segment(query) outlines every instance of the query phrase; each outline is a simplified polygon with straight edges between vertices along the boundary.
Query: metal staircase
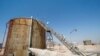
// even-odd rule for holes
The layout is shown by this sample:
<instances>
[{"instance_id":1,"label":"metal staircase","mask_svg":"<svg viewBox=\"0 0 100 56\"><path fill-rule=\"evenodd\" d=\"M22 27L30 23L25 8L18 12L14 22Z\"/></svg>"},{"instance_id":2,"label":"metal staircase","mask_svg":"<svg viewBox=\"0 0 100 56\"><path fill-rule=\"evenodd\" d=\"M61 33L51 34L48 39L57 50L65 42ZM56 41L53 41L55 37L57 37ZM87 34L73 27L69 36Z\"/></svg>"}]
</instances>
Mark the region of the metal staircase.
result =
<instances>
[{"instance_id":1,"label":"metal staircase","mask_svg":"<svg viewBox=\"0 0 100 56\"><path fill-rule=\"evenodd\" d=\"M45 24L38 20L37 21L48 33L52 34L63 44L74 54L76 54L80 56L87 56L79 50L79 48L68 42L64 37L64 36L56 32L52 29L51 28L46 26Z\"/></svg>"}]
</instances>

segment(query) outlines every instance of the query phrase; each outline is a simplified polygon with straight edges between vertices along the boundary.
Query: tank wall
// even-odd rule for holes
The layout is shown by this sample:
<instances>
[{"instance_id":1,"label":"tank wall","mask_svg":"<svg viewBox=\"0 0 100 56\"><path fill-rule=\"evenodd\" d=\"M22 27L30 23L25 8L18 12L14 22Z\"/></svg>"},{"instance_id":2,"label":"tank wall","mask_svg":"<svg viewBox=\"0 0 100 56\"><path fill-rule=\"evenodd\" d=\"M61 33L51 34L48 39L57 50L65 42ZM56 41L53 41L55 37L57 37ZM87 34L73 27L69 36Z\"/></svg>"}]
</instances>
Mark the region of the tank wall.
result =
<instances>
[{"instance_id":1,"label":"tank wall","mask_svg":"<svg viewBox=\"0 0 100 56\"><path fill-rule=\"evenodd\" d=\"M45 32L44 28L37 22L38 21L33 20L32 25L32 47L35 48L45 49L46 47Z\"/></svg>"},{"instance_id":2,"label":"tank wall","mask_svg":"<svg viewBox=\"0 0 100 56\"><path fill-rule=\"evenodd\" d=\"M8 55L13 56L11 55L18 56L28 56L28 52L27 52L29 45L30 29L31 25L30 21L31 23L31 20L25 19L17 19L13 20L10 20L9 25L9 27L7 39L5 49L4 56L10 56Z\"/></svg>"}]
</instances>

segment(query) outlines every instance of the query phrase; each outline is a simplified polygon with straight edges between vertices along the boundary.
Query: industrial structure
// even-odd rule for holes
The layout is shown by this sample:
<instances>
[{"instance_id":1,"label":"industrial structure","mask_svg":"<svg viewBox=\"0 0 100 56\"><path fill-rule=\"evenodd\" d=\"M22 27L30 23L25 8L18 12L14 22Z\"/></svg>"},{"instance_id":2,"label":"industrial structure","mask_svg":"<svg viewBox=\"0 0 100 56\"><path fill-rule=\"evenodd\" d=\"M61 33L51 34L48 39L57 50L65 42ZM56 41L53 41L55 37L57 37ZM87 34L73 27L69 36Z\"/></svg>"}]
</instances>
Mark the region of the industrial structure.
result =
<instances>
[{"instance_id":1,"label":"industrial structure","mask_svg":"<svg viewBox=\"0 0 100 56\"><path fill-rule=\"evenodd\" d=\"M34 53L32 48L42 49L46 49L46 41L47 37L46 39L46 34L49 34L51 37L54 36L65 46L74 54L81 56L87 56L86 54L79 50L79 48L72 43L68 42L63 35L58 33L58 32L55 31L51 28L46 25L41 21L33 18L15 18L13 19L12 19L8 22L7 26L8 24L7 30L8 28L7 35L5 42L5 44L4 55L2 56L30 56L35 55L32 53Z\"/></svg>"},{"instance_id":2,"label":"industrial structure","mask_svg":"<svg viewBox=\"0 0 100 56\"><path fill-rule=\"evenodd\" d=\"M83 41L84 45L92 45L92 41L90 40L85 40Z\"/></svg>"},{"instance_id":3,"label":"industrial structure","mask_svg":"<svg viewBox=\"0 0 100 56\"><path fill-rule=\"evenodd\" d=\"M8 31L7 38L5 46L4 56L28 56L29 55L28 51L28 47L35 48L45 49L46 48L45 35L45 31L43 27L41 27L41 26L35 19L27 18L15 18L11 20L8 22Z\"/></svg>"}]
</instances>

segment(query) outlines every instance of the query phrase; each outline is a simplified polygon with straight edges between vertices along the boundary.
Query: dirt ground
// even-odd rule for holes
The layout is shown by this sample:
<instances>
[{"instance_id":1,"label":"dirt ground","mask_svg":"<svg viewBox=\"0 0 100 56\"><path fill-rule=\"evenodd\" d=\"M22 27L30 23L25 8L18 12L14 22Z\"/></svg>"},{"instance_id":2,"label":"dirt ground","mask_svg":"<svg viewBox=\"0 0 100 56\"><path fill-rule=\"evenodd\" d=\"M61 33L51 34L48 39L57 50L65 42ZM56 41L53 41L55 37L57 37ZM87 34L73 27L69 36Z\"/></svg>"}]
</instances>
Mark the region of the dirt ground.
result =
<instances>
[{"instance_id":1,"label":"dirt ground","mask_svg":"<svg viewBox=\"0 0 100 56\"><path fill-rule=\"evenodd\" d=\"M48 49L51 51L47 52L49 54L49 53L53 53L53 54L56 53L56 55L58 55L59 56L60 55L60 56L64 56L65 55L65 56L77 56L77 55L73 55L72 52L69 50L64 45L55 45L55 46L50 48L49 46L48 49L45 50L48 51ZM81 52L81 51L84 52L86 54L91 56L97 56L97 53L99 53L100 54L100 45L78 45L79 48ZM0 50L3 50L0 52L0 56L2 56L3 55L4 49L0 49ZM47 55L47 54L46 54ZM53 55L52 55L53 56ZM99 55L98 56L99 56Z\"/></svg>"}]
</instances>

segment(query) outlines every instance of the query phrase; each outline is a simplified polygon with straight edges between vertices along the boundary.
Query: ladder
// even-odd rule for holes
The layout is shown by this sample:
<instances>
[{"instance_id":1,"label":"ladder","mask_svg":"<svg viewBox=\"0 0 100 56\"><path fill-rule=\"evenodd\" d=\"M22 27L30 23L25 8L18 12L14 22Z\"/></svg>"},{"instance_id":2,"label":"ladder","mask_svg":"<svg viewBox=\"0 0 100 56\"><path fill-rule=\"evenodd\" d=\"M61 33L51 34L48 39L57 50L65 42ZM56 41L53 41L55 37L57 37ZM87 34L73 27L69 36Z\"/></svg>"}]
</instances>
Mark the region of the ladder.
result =
<instances>
[{"instance_id":1,"label":"ladder","mask_svg":"<svg viewBox=\"0 0 100 56\"><path fill-rule=\"evenodd\" d=\"M45 30L51 34L52 34L63 44L74 54L76 54L82 56L87 56L79 50L79 48L68 42L65 38L63 38L65 37L60 34L56 32L52 29L51 28L46 26L43 22L36 19L36 20Z\"/></svg>"}]
</instances>

